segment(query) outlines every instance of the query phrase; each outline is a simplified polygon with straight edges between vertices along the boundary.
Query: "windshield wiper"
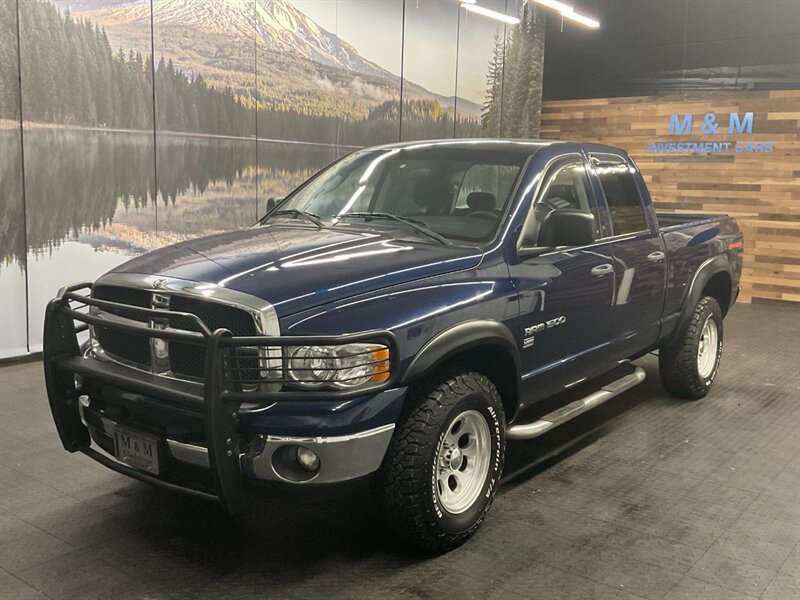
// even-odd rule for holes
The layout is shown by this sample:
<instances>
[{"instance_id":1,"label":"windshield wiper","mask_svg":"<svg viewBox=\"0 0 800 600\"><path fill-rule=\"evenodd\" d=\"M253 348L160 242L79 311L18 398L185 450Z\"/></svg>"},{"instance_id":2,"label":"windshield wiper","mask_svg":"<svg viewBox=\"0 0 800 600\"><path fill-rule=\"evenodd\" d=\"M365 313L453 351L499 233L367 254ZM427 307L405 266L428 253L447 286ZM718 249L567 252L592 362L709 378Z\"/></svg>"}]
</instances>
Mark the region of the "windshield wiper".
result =
<instances>
[{"instance_id":1,"label":"windshield wiper","mask_svg":"<svg viewBox=\"0 0 800 600\"><path fill-rule=\"evenodd\" d=\"M445 245L452 245L451 241L437 232L429 228L421 221L384 212L351 212L338 215L337 219L347 218L348 217L363 218L368 221L374 218L391 220L403 223L423 234Z\"/></svg>"},{"instance_id":2,"label":"windshield wiper","mask_svg":"<svg viewBox=\"0 0 800 600\"><path fill-rule=\"evenodd\" d=\"M305 211L297 209L283 209L268 214L264 220L265 222L275 216L284 216L293 215L309 221L321 229L324 225L323 221L315 214Z\"/></svg>"}]
</instances>

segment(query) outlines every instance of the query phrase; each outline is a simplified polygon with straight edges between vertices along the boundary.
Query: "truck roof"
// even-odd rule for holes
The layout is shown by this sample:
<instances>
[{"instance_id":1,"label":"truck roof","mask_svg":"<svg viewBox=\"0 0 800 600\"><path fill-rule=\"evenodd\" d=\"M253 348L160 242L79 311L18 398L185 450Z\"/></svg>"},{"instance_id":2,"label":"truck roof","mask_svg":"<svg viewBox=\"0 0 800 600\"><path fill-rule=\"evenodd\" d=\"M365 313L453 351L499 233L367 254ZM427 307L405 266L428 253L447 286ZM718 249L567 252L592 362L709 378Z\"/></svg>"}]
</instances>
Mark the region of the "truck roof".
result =
<instances>
[{"instance_id":1,"label":"truck roof","mask_svg":"<svg viewBox=\"0 0 800 600\"><path fill-rule=\"evenodd\" d=\"M556 140L512 139L490 138L462 138L460 139L445 139L423 140L386 144L374 147L381 149L392 149L396 148L409 149L440 146L458 149L480 149L488 151L497 150L508 152L516 152L526 155L531 155L543 148L556 145L575 146L592 151L611 151L617 154L621 150L607 145Z\"/></svg>"}]
</instances>

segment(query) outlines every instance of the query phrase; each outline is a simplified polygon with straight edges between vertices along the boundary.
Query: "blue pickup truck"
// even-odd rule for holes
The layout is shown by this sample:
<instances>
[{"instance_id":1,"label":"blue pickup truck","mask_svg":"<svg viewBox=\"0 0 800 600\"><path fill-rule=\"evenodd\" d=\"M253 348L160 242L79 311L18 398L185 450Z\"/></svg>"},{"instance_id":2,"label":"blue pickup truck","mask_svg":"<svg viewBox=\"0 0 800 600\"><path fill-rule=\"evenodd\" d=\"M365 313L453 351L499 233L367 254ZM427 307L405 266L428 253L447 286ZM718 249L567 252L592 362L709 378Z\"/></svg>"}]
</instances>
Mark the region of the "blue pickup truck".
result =
<instances>
[{"instance_id":1,"label":"blue pickup truck","mask_svg":"<svg viewBox=\"0 0 800 600\"><path fill-rule=\"evenodd\" d=\"M253 227L176 244L131 260L95 281L63 288L46 309L44 367L51 410L65 450L84 453L112 469L147 482L221 502L229 511L241 511L258 495L329 490L368 481L393 532L413 544L442 552L466 540L479 526L493 501L503 467L507 439L531 439L642 382L645 373L630 361L657 350L663 386L674 396L696 400L706 395L718 371L723 340L723 318L736 299L742 264L742 234L728 216L656 214L642 176L626 152L604 145L530 141L450 140L397 144L356 151L329 165L286 197L270 203L267 214Z\"/></svg>"}]
</instances>

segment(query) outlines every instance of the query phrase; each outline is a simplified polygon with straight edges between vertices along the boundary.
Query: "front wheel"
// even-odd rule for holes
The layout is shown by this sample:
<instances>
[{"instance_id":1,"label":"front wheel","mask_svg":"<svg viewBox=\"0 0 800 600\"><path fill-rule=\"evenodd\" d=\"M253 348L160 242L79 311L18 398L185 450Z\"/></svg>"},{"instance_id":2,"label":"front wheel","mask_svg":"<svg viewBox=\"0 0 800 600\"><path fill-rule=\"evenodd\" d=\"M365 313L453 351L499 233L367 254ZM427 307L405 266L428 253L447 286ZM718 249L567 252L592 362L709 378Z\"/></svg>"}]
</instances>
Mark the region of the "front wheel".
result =
<instances>
[{"instance_id":1,"label":"front wheel","mask_svg":"<svg viewBox=\"0 0 800 600\"><path fill-rule=\"evenodd\" d=\"M477 530L490 507L496 492L503 465L505 448L503 406L497 390L488 378L477 372L455 369L433 377L411 390L408 404L390 445L382 468L381 493L387 520L396 534L414 545L437 551L446 551L462 543Z\"/></svg>"},{"instance_id":2,"label":"front wheel","mask_svg":"<svg viewBox=\"0 0 800 600\"><path fill-rule=\"evenodd\" d=\"M670 394L683 398L696 400L706 396L716 376L720 362L723 344L722 312L718 303L714 298L706 296L697 303L686 330L683 336L660 348L659 353L659 367L662 384Z\"/></svg>"}]
</instances>

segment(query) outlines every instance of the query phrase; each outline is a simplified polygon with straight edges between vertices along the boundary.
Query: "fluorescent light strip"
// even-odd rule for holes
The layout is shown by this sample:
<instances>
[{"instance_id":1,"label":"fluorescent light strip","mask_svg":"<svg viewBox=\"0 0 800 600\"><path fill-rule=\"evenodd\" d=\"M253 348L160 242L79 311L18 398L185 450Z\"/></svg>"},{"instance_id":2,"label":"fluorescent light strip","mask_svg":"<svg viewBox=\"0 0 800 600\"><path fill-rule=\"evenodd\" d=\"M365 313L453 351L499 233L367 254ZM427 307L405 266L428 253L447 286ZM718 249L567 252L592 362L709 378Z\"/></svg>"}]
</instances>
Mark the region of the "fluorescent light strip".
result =
<instances>
[{"instance_id":1,"label":"fluorescent light strip","mask_svg":"<svg viewBox=\"0 0 800 600\"><path fill-rule=\"evenodd\" d=\"M534 2L553 9L563 13L566 12L573 12L574 8L568 5L563 3L556 0L534 0Z\"/></svg>"},{"instance_id":2,"label":"fluorescent light strip","mask_svg":"<svg viewBox=\"0 0 800 600\"><path fill-rule=\"evenodd\" d=\"M600 27L599 21L590 18L579 14L574 12L565 12L560 14L565 18L571 20L584 25L590 28L596 29Z\"/></svg>"},{"instance_id":3,"label":"fluorescent light strip","mask_svg":"<svg viewBox=\"0 0 800 600\"><path fill-rule=\"evenodd\" d=\"M565 4L556 0L532 0L536 3L553 9L559 12L562 17L576 22L591 28L600 28L600 22L575 12L573 7Z\"/></svg>"},{"instance_id":4,"label":"fluorescent light strip","mask_svg":"<svg viewBox=\"0 0 800 600\"><path fill-rule=\"evenodd\" d=\"M494 11L475 4L462 3L463 7L467 10L474 13L503 22L514 25L520 22L519 18L507 15L506 14Z\"/></svg>"}]
</instances>

